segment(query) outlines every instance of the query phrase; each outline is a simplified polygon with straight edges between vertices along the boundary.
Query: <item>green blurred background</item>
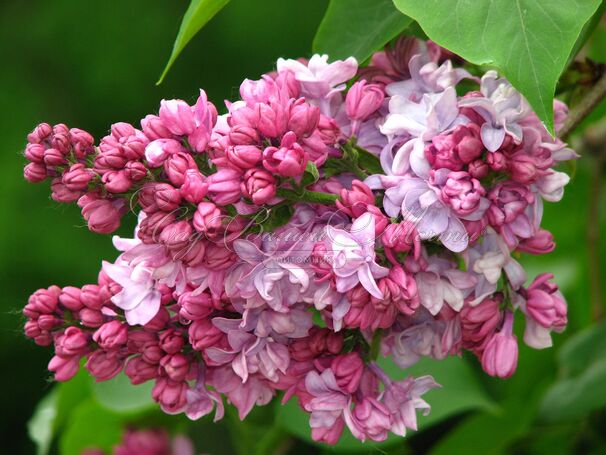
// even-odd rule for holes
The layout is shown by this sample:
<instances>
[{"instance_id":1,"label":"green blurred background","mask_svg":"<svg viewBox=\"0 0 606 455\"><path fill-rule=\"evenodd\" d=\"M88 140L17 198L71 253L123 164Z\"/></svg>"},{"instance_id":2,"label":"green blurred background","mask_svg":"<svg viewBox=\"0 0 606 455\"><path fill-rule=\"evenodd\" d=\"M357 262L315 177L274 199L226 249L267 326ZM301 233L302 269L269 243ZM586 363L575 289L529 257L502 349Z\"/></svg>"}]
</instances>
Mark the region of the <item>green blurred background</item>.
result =
<instances>
[{"instance_id":1,"label":"green blurred background","mask_svg":"<svg viewBox=\"0 0 606 455\"><path fill-rule=\"evenodd\" d=\"M193 102L201 86L218 106L224 98L235 98L240 80L255 77L270 69L278 57L309 56L313 35L326 7L326 0L289 1L281 0L233 0L185 49L162 86L154 85L166 61L188 2L184 0L29 1L0 3L0 56L4 66L0 72L2 154L0 253L1 307L0 355L2 360L0 430L0 454L34 454L34 444L28 440L26 425L40 399L52 388L46 366L52 352L34 345L22 335L20 311L30 293L42 286L93 283L102 259L117 256L109 237L93 234L84 227L77 208L51 202L47 185L28 185L22 177L24 136L39 122L62 123L90 131L99 140L116 120L136 123L148 113L157 111L160 98L180 98ZM604 362L606 331L593 320L587 252L592 251L602 265L593 272L604 281L606 246L587 241L588 222L604 228L605 198L595 198L605 179L594 158L579 161L562 203L547 204L544 225L554 233L559 247L547 257L523 259L531 276L546 270L554 273L568 300L570 325L566 333L555 337L555 349L537 353L522 345L518 375L506 382L483 377L472 359L469 369L495 406L456 414L397 444L398 453L605 453L606 430L606 366ZM311 453L312 447L300 442L291 446L291 453ZM208 439L197 447L200 452L224 443ZM366 448L367 453L392 453L392 449ZM569 348L561 349L568 339L580 333ZM603 105L587 123L597 120L605 109ZM214 438L226 438L226 432L218 429ZM127 234L132 226L125 225L120 232ZM570 390L581 391L571 399ZM456 397L456 388L447 392ZM576 358L577 365L566 364Z\"/></svg>"}]
</instances>

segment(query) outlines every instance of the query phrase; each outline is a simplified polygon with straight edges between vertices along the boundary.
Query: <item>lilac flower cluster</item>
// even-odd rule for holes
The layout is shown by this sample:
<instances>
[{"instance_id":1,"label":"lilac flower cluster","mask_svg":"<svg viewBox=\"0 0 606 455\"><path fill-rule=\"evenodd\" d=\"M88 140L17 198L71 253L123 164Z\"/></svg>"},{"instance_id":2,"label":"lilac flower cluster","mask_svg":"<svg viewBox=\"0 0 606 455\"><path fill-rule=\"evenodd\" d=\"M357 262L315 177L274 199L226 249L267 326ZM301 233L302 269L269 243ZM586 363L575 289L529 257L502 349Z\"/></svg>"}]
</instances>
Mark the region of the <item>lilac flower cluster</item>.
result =
<instances>
[{"instance_id":1,"label":"lilac flower cluster","mask_svg":"<svg viewBox=\"0 0 606 455\"><path fill-rule=\"evenodd\" d=\"M512 253L546 254L554 249L553 235L540 227L544 201L559 201L569 177L554 167L577 154L547 133L522 96L493 70L478 79L446 58L452 55L432 44L405 38L378 54L362 69L353 58L329 63L327 56L314 55L310 60L278 60L277 71L242 83L239 100L229 103L221 116L202 90L194 106L180 100L161 101L159 114L146 116L139 127L117 122L96 147L89 133L61 125L40 124L27 138L25 178L34 183L50 178L53 200L78 203L91 231L106 234L114 232L129 209L139 215L134 238L112 238L121 255L112 263L104 262L97 283L78 288L53 286L34 292L24 310L26 335L42 346L54 345L55 355L48 366L59 382L71 379L85 357L85 368L100 382L124 372L135 385L154 380L153 397L166 413L184 413L194 420L215 410L216 420L224 415L224 398L238 409L240 418L281 394L283 403L294 396L309 415L313 439L335 444L346 426L357 439L383 441L390 432L400 435L417 427L416 412L431 409L422 396L437 385L430 376L393 381L375 360L384 355L404 370L423 357L442 359L468 349L477 356L487 374L504 378L515 373L519 346L513 330L515 312L525 315L524 343L537 349L551 346L550 333L566 327L566 302L549 274L541 274L526 288L527 275ZM566 106L555 103L557 126L566 118ZM463 82L476 90L459 95Z\"/></svg>"}]
</instances>

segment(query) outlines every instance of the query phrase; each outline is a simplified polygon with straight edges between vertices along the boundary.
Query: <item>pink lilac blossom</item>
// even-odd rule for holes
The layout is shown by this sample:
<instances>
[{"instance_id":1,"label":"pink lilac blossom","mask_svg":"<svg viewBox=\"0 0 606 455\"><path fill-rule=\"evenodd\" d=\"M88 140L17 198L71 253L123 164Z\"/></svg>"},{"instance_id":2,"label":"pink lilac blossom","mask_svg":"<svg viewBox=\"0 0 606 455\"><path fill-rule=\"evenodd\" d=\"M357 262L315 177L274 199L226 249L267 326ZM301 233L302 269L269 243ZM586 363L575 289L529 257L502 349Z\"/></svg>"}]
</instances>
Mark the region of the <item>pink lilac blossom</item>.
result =
<instances>
[{"instance_id":1,"label":"pink lilac blossom","mask_svg":"<svg viewBox=\"0 0 606 455\"><path fill-rule=\"evenodd\" d=\"M434 44L403 37L371 58L370 65L361 69L353 58L333 62L318 54L307 60L278 60L277 71L241 83L239 100L228 101L221 116L202 90L194 106L182 100L162 100L157 114L148 114L137 127L120 121L98 143L84 130L40 123L26 138L24 178L33 183L49 180L54 201L78 204L90 231L113 234L130 211L139 216L133 239L114 236L114 245L121 254L112 262L104 260L96 282L82 286L50 287L33 292L23 310L26 336L41 346L54 346L54 355L47 366L57 381L71 380L82 364L98 382L124 373L134 385L153 381L152 397L167 414L183 413L193 421L213 412L216 421L224 416L226 403L236 408L241 419L281 394L284 402L294 398L308 415L313 439L335 445L346 427L357 439L379 441L417 429L417 411L427 414L435 381L429 376L393 381L376 361L379 355L404 370L425 357L440 360L470 350L490 376L505 378L515 373L519 346L512 329L515 312L524 314L524 343L538 349L551 346L551 332L561 332L567 324L567 305L551 274L540 274L531 284L517 259L520 253L547 254L555 248L553 236L541 226L543 203L560 201L569 178L557 165L578 156L560 140L549 136L520 93L491 70L478 80L457 65L461 60ZM123 443L125 455L158 435L133 436ZM556 102L557 126L565 121L566 106ZM461 79L477 87L461 95Z\"/></svg>"},{"instance_id":2,"label":"pink lilac blossom","mask_svg":"<svg viewBox=\"0 0 606 455\"><path fill-rule=\"evenodd\" d=\"M113 447L112 452L113 455L192 455L196 454L192 441L186 436L182 434L171 436L164 429L156 428L141 428L127 427L119 444ZM88 448L82 452L82 455L102 455L106 453L103 449Z\"/></svg>"}]
</instances>

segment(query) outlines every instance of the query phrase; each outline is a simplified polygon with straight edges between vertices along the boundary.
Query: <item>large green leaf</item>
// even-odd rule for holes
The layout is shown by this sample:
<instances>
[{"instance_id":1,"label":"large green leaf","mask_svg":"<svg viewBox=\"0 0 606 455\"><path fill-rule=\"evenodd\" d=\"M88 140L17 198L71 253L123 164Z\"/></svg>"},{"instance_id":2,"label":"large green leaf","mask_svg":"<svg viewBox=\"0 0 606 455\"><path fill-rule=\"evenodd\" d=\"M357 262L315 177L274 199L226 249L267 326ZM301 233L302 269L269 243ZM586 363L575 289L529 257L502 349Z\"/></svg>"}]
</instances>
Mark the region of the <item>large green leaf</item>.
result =
<instances>
[{"instance_id":1,"label":"large green leaf","mask_svg":"<svg viewBox=\"0 0 606 455\"><path fill-rule=\"evenodd\" d=\"M55 388L39 402L33 416L30 420L27 425L29 435L36 445L37 449L36 453L39 455L47 455L51 446L54 432L53 431L54 424L57 414L57 392Z\"/></svg>"},{"instance_id":2,"label":"large green leaf","mask_svg":"<svg viewBox=\"0 0 606 455\"><path fill-rule=\"evenodd\" d=\"M37 446L39 455L46 454L55 437L69 432L69 436L62 436L61 444L71 447L84 447L92 446L98 439L94 432L83 435L77 436L80 424L76 421L74 415L80 413L89 413L91 419L96 419L100 415L100 425L105 423L110 417L118 423L122 422L126 419L135 419L152 409L158 408L151 398L152 382L136 386L132 385L125 375L121 374L109 381L96 383L86 370L81 369L77 375L69 381L56 384L53 389L39 404L34 415L28 424L28 429L30 436ZM88 425L94 428L98 425L96 420L89 420ZM117 431L114 424L109 430L114 430L113 439ZM85 403L84 409L79 408Z\"/></svg>"},{"instance_id":3,"label":"large green leaf","mask_svg":"<svg viewBox=\"0 0 606 455\"><path fill-rule=\"evenodd\" d=\"M493 454L504 454L508 445L516 439L524 435L528 429L534 415L521 404L514 409L508 410L501 415L482 413L472 415L442 438L431 450L431 455L447 455L459 452L462 447L467 447L470 453Z\"/></svg>"},{"instance_id":4,"label":"large green leaf","mask_svg":"<svg viewBox=\"0 0 606 455\"><path fill-rule=\"evenodd\" d=\"M137 385L132 385L129 379L125 374L122 373L110 380L96 383L92 386L93 394L99 404L108 409L117 412L134 412L143 411L157 406L151 398L151 393L153 386L153 381L149 381L143 384Z\"/></svg>"},{"instance_id":5,"label":"large green leaf","mask_svg":"<svg viewBox=\"0 0 606 455\"><path fill-rule=\"evenodd\" d=\"M581 331L574 336L560 349L559 356L560 368L562 375L562 379L551 386L545 395L542 402L540 412L542 418L547 421L563 421L577 419L590 412L606 405L606 389L604 385L606 381L606 359L604 355L606 347L606 324L601 324Z\"/></svg>"},{"instance_id":6,"label":"large green leaf","mask_svg":"<svg viewBox=\"0 0 606 455\"><path fill-rule=\"evenodd\" d=\"M553 422L571 420L575 420L592 411L606 406L606 363L606 359L602 358L592 364L578 377L557 382L549 389L543 400L540 411L543 420Z\"/></svg>"},{"instance_id":7,"label":"large green leaf","mask_svg":"<svg viewBox=\"0 0 606 455\"><path fill-rule=\"evenodd\" d=\"M163 80L174 62L184 48L193 37L197 33L230 1L228 0L192 0L184 16L176 39L173 48L171 55L158 82L159 85Z\"/></svg>"},{"instance_id":8,"label":"large green leaf","mask_svg":"<svg viewBox=\"0 0 606 455\"><path fill-rule=\"evenodd\" d=\"M602 63L606 63L606 23L600 21L588 41L587 52L587 56L592 59L598 62Z\"/></svg>"},{"instance_id":9,"label":"large green leaf","mask_svg":"<svg viewBox=\"0 0 606 455\"><path fill-rule=\"evenodd\" d=\"M429 38L471 62L478 64L490 64L496 66L528 100L549 131L553 134L553 109L552 102L557 81L561 74L584 25L589 20L600 4L600 0L431 0L421 2L417 0L394 0L395 5L405 14L417 20Z\"/></svg>"},{"instance_id":10,"label":"large green leaf","mask_svg":"<svg viewBox=\"0 0 606 455\"><path fill-rule=\"evenodd\" d=\"M550 351L540 351L522 348L519 354L518 368L514 376L506 380L484 376L484 382L491 390L491 395L498 397L499 412L476 412L472 413L440 439L431 450L430 455L444 455L459 452L461 447L467 447L470 453L493 454L502 454L509 453L508 449L527 433L534 421L538 410L538 403L541 392L545 390L545 384L551 380L551 373L554 369L553 362L550 357Z\"/></svg>"},{"instance_id":11,"label":"large green leaf","mask_svg":"<svg viewBox=\"0 0 606 455\"><path fill-rule=\"evenodd\" d=\"M593 36L596 29L601 22L605 11L606 11L606 2L602 2L589 21L586 22L583 28L580 33L578 38L574 45L568 60L568 64L569 64L592 36ZM590 49L588 49L588 55L590 58Z\"/></svg>"},{"instance_id":12,"label":"large green leaf","mask_svg":"<svg viewBox=\"0 0 606 455\"><path fill-rule=\"evenodd\" d=\"M76 376L69 381L55 384L50 392L41 400L36 409L34 414L28 423L28 433L30 437L36 445L38 455L42 455L47 454L55 437L61 430L74 408L82 401L86 399L90 396L90 388L92 381L90 376L86 370L81 369Z\"/></svg>"},{"instance_id":13,"label":"large green leaf","mask_svg":"<svg viewBox=\"0 0 606 455\"><path fill-rule=\"evenodd\" d=\"M326 13L319 27L314 40L313 47L315 52L328 54L332 59L342 59L352 56L356 57L360 62L364 61L375 51L395 37L411 24L412 19L401 14L394 6L391 0L331 0Z\"/></svg>"},{"instance_id":14,"label":"large green leaf","mask_svg":"<svg viewBox=\"0 0 606 455\"><path fill-rule=\"evenodd\" d=\"M59 432L65 424L74 409L83 401L87 399L91 396L91 388L93 383L93 379L86 369L81 368L77 375L67 382L56 383L55 387L57 391L57 415L54 424L54 433Z\"/></svg>"},{"instance_id":15,"label":"large green leaf","mask_svg":"<svg viewBox=\"0 0 606 455\"><path fill-rule=\"evenodd\" d=\"M111 448L121 440L124 422L120 414L114 413L103 408L92 399L84 400L75 410L73 410L67 423L66 429L61 435L59 445L61 455L80 455L82 451L88 448L98 448L106 452L110 452Z\"/></svg>"},{"instance_id":16,"label":"large green leaf","mask_svg":"<svg viewBox=\"0 0 606 455\"><path fill-rule=\"evenodd\" d=\"M562 372L565 377L571 377L579 375L588 366L604 357L606 350L606 324L603 323L598 325L590 327L576 334L565 343L561 348L558 354L558 359Z\"/></svg>"},{"instance_id":17,"label":"large green leaf","mask_svg":"<svg viewBox=\"0 0 606 455\"><path fill-rule=\"evenodd\" d=\"M418 376L430 374L443 388L431 390L425 397L432 407L431 413L427 416L418 415L418 426L421 431L451 416L474 409L494 410L495 406L488 396L475 376L473 371L463 359L455 357L450 357L441 361L437 361L430 359L423 359L413 366L405 370L400 369L387 358L380 359L379 364L393 379L403 379L409 375ZM278 421L287 431L300 438L311 442L309 423L309 415L301 410L296 400L292 399L278 411ZM345 428L339 444L326 450L341 452L350 451L375 451L379 453L385 448L402 442L402 437L391 435L386 441L379 443L367 442L363 444L357 440Z\"/></svg>"}]
</instances>

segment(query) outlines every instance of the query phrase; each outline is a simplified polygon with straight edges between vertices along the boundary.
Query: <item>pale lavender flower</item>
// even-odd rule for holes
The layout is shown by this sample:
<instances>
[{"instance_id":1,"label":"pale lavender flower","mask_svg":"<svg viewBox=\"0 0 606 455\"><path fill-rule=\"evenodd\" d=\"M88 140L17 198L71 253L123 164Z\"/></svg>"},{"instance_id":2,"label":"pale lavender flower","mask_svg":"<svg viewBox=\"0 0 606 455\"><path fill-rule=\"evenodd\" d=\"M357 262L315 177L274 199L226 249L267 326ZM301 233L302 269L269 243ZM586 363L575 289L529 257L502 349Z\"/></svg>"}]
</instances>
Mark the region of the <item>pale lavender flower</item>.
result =
<instances>
[{"instance_id":1,"label":"pale lavender flower","mask_svg":"<svg viewBox=\"0 0 606 455\"><path fill-rule=\"evenodd\" d=\"M527 289L523 289L513 297L513 303L515 307L521 308L525 315L525 325L524 340L527 345L536 349L544 349L552 346L551 331L559 333L565 329L567 322L567 305L564 297L556 284L550 281L553 277L553 274L544 273L539 275Z\"/></svg>"},{"instance_id":2,"label":"pale lavender flower","mask_svg":"<svg viewBox=\"0 0 606 455\"><path fill-rule=\"evenodd\" d=\"M520 93L504 78L498 78L497 72L490 70L481 79L481 91L484 97L471 97L462 99L459 103L459 107L468 107L474 109L485 121L481 128L481 140L489 151L494 152L501 146L507 133L518 143L522 141L523 132L519 122L530 113L530 109L526 101Z\"/></svg>"},{"instance_id":3,"label":"pale lavender flower","mask_svg":"<svg viewBox=\"0 0 606 455\"><path fill-rule=\"evenodd\" d=\"M519 289L526 282L526 274L523 268L516 260L511 257L509 248L501 236L498 235L493 229L489 227L481 242L478 242L463 253L466 260L469 270L474 272L478 278L474 293L475 297L471 305L480 304L485 297L493 294L497 289L497 284L504 271L513 290Z\"/></svg>"},{"instance_id":4,"label":"pale lavender flower","mask_svg":"<svg viewBox=\"0 0 606 455\"><path fill-rule=\"evenodd\" d=\"M315 286L310 286L307 291L302 297L304 302L314 305L315 308L320 311L324 310L330 313L334 330L337 332L341 330L343 326L343 319L349 310L351 305L345 294L336 291L332 285L327 281L315 284Z\"/></svg>"},{"instance_id":5,"label":"pale lavender flower","mask_svg":"<svg viewBox=\"0 0 606 455\"><path fill-rule=\"evenodd\" d=\"M538 191L542 198L550 202L557 202L562 199L564 192L564 186L570 181L570 177L566 173L557 171L551 169L546 172L546 174L539 178L535 184Z\"/></svg>"},{"instance_id":6,"label":"pale lavender flower","mask_svg":"<svg viewBox=\"0 0 606 455\"><path fill-rule=\"evenodd\" d=\"M381 132L387 136L406 135L426 141L448 129L457 118L459 113L456 93L453 88L449 88L442 92L434 94L425 94L419 102L414 102L401 96L391 96L389 103L389 112L381 128Z\"/></svg>"},{"instance_id":7,"label":"pale lavender flower","mask_svg":"<svg viewBox=\"0 0 606 455\"><path fill-rule=\"evenodd\" d=\"M210 373L209 385L213 386L217 392L224 394L228 397L230 403L234 405L238 410L238 414L241 421L245 418L255 405L262 406L270 402L273 396L273 392L266 381L254 375L250 376L244 384L240 377L233 372L232 368L228 366L213 368Z\"/></svg>"},{"instance_id":8,"label":"pale lavender flower","mask_svg":"<svg viewBox=\"0 0 606 455\"><path fill-rule=\"evenodd\" d=\"M443 359L456 347L460 340L460 323L457 317L447 321L437 320L426 310L420 310L411 319L407 320L403 326L394 326L385 338L383 344L384 352L391 354L395 363L402 368L407 368L413 365L423 357L429 357L439 360Z\"/></svg>"},{"instance_id":9,"label":"pale lavender flower","mask_svg":"<svg viewBox=\"0 0 606 455\"><path fill-rule=\"evenodd\" d=\"M385 277L388 273L388 269L377 264L375 260L376 255L375 248L375 220L371 213L366 213L354 221L349 232L328 226L327 230L328 240L334 254L333 259L333 270L336 277L336 283L337 291L344 293L353 288L359 283L372 295L380 299L383 298L383 294L376 284L375 278Z\"/></svg>"},{"instance_id":10,"label":"pale lavender flower","mask_svg":"<svg viewBox=\"0 0 606 455\"><path fill-rule=\"evenodd\" d=\"M236 319L214 318L213 324L227 334L231 350L227 350L215 347L206 348L206 353L213 362L222 365L230 363L235 373L245 382L255 373L259 373L272 382L278 382L278 371L285 373L289 365L290 360L287 346L276 342L271 338L263 338L244 331L240 326L242 320Z\"/></svg>"},{"instance_id":11,"label":"pale lavender flower","mask_svg":"<svg viewBox=\"0 0 606 455\"><path fill-rule=\"evenodd\" d=\"M274 311L266 307L258 308L246 311L241 326L243 330L252 332L259 337L270 337L277 341L287 343L289 339L293 339L302 338L308 335L309 329L313 326L312 317L312 313L308 311L306 306L302 304L296 304L286 313Z\"/></svg>"},{"instance_id":12,"label":"pale lavender flower","mask_svg":"<svg viewBox=\"0 0 606 455\"><path fill-rule=\"evenodd\" d=\"M210 413L216 405L216 410L214 420L216 422L222 419L224 414L224 408L222 400L219 394L214 391L209 391L206 387L205 382L204 367L201 363L199 366L199 372L197 381L194 387L186 391L187 404L185 414L192 420L196 420Z\"/></svg>"},{"instance_id":13,"label":"pale lavender flower","mask_svg":"<svg viewBox=\"0 0 606 455\"><path fill-rule=\"evenodd\" d=\"M466 121L465 117L459 116L459 110L457 106L457 96L454 88L450 87L439 93L425 94L419 102L412 101L405 97L397 95L391 97L389 103L389 113L380 129L389 139L400 136L410 139L394 155L391 167L391 174L400 175L409 167L417 175L424 178L428 176L430 167L424 153L425 143L437 135L453 128L458 124Z\"/></svg>"},{"instance_id":14,"label":"pale lavender flower","mask_svg":"<svg viewBox=\"0 0 606 455\"><path fill-rule=\"evenodd\" d=\"M300 295L309 287L309 277L307 271L301 266L312 251L306 248L296 249L296 243L287 250L274 250L269 253L260 250L258 246L247 240L239 239L234 242L234 249L242 262L228 272L225 285L227 294L231 296L244 298L247 302L247 308L253 308L267 305L276 311L287 312L289 306L293 305L300 300Z\"/></svg>"},{"instance_id":15,"label":"pale lavender flower","mask_svg":"<svg viewBox=\"0 0 606 455\"><path fill-rule=\"evenodd\" d=\"M398 185L386 190L383 202L385 212L391 217L397 217L401 215L407 220L414 223L421 239L439 238L443 245L451 251L460 252L466 249L469 241L467 232L462 222L445 203L440 200L437 189L431 186L429 182L418 178L403 179Z\"/></svg>"},{"instance_id":16,"label":"pale lavender flower","mask_svg":"<svg viewBox=\"0 0 606 455\"><path fill-rule=\"evenodd\" d=\"M224 291L224 284L226 281L226 276L230 269L212 269L202 264L194 267L188 267L185 271L186 281L196 287L194 294L200 293L207 289L209 289L214 297L220 298Z\"/></svg>"},{"instance_id":17,"label":"pale lavender flower","mask_svg":"<svg viewBox=\"0 0 606 455\"><path fill-rule=\"evenodd\" d=\"M456 263L436 256L430 256L428 260L428 266L423 270L415 274L420 302L432 315L436 315L442 308L445 303L457 312L461 310L465 299L472 291L477 283L477 278L470 273L458 270Z\"/></svg>"},{"instance_id":18,"label":"pale lavender flower","mask_svg":"<svg viewBox=\"0 0 606 455\"><path fill-rule=\"evenodd\" d=\"M417 431L417 420L416 411L421 410L423 415L427 416L431 410L430 406L421 396L433 389L442 387L430 376L422 376L417 378L409 377L400 381L393 381L375 364L371 364L370 368L374 371L384 384L385 390L382 397L382 401L389 411L391 420L391 431L400 436L405 436L407 428Z\"/></svg>"},{"instance_id":19,"label":"pale lavender flower","mask_svg":"<svg viewBox=\"0 0 606 455\"><path fill-rule=\"evenodd\" d=\"M126 261L118 260L113 264L103 261L103 270L110 278L121 286L122 290L111 298L112 302L118 307L124 310L127 322L131 325L146 325L158 312L160 307L161 295L159 291L155 288L156 282L153 277L154 269L143 265L130 266Z\"/></svg>"},{"instance_id":20,"label":"pale lavender flower","mask_svg":"<svg viewBox=\"0 0 606 455\"><path fill-rule=\"evenodd\" d=\"M448 88L453 87L460 81L465 78L471 78L471 75L465 70L461 68L453 68L451 60L446 60L439 67L436 62L431 60L427 53L423 53L412 56L409 62L410 79L396 82L387 85L386 90L387 94L391 96L401 96L416 101L425 93L437 93L442 92Z\"/></svg>"},{"instance_id":21,"label":"pale lavender flower","mask_svg":"<svg viewBox=\"0 0 606 455\"><path fill-rule=\"evenodd\" d=\"M293 72L297 81L301 84L302 95L306 97L310 102L318 104L323 114L328 115L336 113L335 106L335 101L339 99L334 96L346 88L345 82L351 79L356 73L358 68L358 64L355 58L350 57L343 61L338 60L328 64L328 55L320 55L316 54L311 57L307 64L291 59L287 60L280 58L277 62L277 66L278 72L289 71Z\"/></svg>"},{"instance_id":22,"label":"pale lavender flower","mask_svg":"<svg viewBox=\"0 0 606 455\"><path fill-rule=\"evenodd\" d=\"M344 419L349 429L356 438L363 442L367 439L375 441L383 441L387 439L388 433L391 426L391 417L389 409L375 398L366 396L354 406L353 411L344 413Z\"/></svg>"},{"instance_id":23,"label":"pale lavender flower","mask_svg":"<svg viewBox=\"0 0 606 455\"><path fill-rule=\"evenodd\" d=\"M307 392L314 397L307 403L304 406L307 411L311 413L310 420L310 425L312 429L317 428L328 428L334 425L338 419L342 417L345 411L349 411L349 407L351 402L351 397L341 390L331 369L327 368L320 375L315 371L310 371L305 378L305 385Z\"/></svg>"}]
</instances>

